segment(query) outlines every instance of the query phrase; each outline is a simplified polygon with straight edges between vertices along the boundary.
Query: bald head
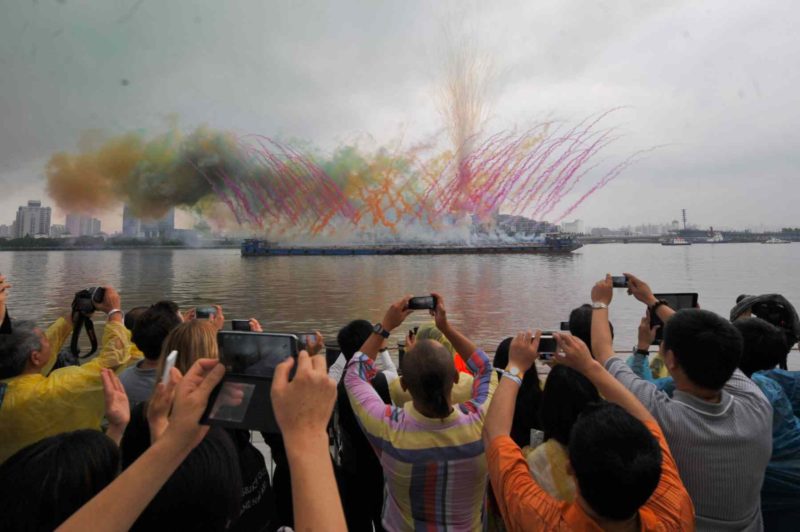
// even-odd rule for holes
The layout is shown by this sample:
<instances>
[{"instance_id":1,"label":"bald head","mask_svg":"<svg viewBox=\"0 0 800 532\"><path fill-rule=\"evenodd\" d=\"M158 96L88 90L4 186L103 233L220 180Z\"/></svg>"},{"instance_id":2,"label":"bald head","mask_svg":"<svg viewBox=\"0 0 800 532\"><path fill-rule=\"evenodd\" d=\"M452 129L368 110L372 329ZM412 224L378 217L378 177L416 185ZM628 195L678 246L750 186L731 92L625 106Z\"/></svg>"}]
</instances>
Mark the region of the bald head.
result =
<instances>
[{"instance_id":1,"label":"bald head","mask_svg":"<svg viewBox=\"0 0 800 532\"><path fill-rule=\"evenodd\" d=\"M453 385L457 378L457 372L453 360L453 355L440 343L434 340L420 340L404 355L401 366L403 387L408 389L414 401L425 408L425 414L429 413L437 417L446 417L450 411L450 397Z\"/></svg>"}]
</instances>

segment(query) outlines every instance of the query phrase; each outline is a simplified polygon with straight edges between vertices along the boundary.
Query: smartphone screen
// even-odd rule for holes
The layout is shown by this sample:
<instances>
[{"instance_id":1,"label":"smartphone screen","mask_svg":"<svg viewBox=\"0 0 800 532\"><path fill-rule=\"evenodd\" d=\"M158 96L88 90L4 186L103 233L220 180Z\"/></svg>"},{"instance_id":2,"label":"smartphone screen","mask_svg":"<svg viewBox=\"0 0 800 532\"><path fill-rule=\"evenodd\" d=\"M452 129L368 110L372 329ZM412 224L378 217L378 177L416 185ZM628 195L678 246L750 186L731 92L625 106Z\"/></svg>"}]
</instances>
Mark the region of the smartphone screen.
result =
<instances>
[{"instance_id":1,"label":"smartphone screen","mask_svg":"<svg viewBox=\"0 0 800 532\"><path fill-rule=\"evenodd\" d=\"M249 320L241 319L233 319L231 323L232 330L237 331L252 331L251 326Z\"/></svg>"},{"instance_id":2,"label":"smartphone screen","mask_svg":"<svg viewBox=\"0 0 800 532\"><path fill-rule=\"evenodd\" d=\"M616 288L627 288L628 286L628 279L624 275L622 276L612 276L612 286Z\"/></svg>"},{"instance_id":3,"label":"smartphone screen","mask_svg":"<svg viewBox=\"0 0 800 532\"><path fill-rule=\"evenodd\" d=\"M550 360L557 351L557 345L556 341L554 337L550 335L543 335L540 339L539 347L538 351L541 360Z\"/></svg>"},{"instance_id":4,"label":"smartphone screen","mask_svg":"<svg viewBox=\"0 0 800 532\"><path fill-rule=\"evenodd\" d=\"M258 333L234 331L220 331L217 336L221 362L225 365L227 373L245 375L257 375L271 377L277 365L288 357L296 357L298 352L298 338L293 334Z\"/></svg>"},{"instance_id":5,"label":"smartphone screen","mask_svg":"<svg viewBox=\"0 0 800 532\"><path fill-rule=\"evenodd\" d=\"M431 310L435 309L436 304L434 296L420 296L411 298L408 303L408 308L412 310Z\"/></svg>"},{"instance_id":6,"label":"smartphone screen","mask_svg":"<svg viewBox=\"0 0 800 532\"><path fill-rule=\"evenodd\" d=\"M216 307L196 307L196 319L210 319L216 315Z\"/></svg>"}]
</instances>

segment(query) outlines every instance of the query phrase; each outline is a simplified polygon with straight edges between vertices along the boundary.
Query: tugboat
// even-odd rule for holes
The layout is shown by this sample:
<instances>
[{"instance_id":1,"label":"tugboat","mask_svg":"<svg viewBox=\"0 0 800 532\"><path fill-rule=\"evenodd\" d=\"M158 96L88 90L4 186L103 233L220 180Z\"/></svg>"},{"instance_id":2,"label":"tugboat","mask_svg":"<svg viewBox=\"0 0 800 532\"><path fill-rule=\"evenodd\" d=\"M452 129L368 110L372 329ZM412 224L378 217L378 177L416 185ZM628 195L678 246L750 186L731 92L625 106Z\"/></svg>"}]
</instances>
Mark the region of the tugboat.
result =
<instances>
[{"instance_id":1,"label":"tugboat","mask_svg":"<svg viewBox=\"0 0 800 532\"><path fill-rule=\"evenodd\" d=\"M688 246L692 243L681 237L674 237L661 242L661 245L666 246Z\"/></svg>"}]
</instances>

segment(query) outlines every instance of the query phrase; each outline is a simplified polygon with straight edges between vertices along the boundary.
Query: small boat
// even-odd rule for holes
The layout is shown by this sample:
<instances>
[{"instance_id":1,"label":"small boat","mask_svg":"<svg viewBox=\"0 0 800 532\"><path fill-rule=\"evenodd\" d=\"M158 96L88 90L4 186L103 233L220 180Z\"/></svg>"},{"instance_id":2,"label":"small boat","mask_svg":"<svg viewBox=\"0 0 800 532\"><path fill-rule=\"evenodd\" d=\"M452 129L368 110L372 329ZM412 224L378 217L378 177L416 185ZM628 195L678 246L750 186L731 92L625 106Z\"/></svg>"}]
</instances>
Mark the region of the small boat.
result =
<instances>
[{"instance_id":1,"label":"small boat","mask_svg":"<svg viewBox=\"0 0 800 532\"><path fill-rule=\"evenodd\" d=\"M706 239L707 244L708 243L724 243L725 241L721 232L713 232L711 236Z\"/></svg>"},{"instance_id":2,"label":"small boat","mask_svg":"<svg viewBox=\"0 0 800 532\"><path fill-rule=\"evenodd\" d=\"M668 246L687 246L692 243L681 237L674 237L661 242L661 245Z\"/></svg>"},{"instance_id":3,"label":"small boat","mask_svg":"<svg viewBox=\"0 0 800 532\"><path fill-rule=\"evenodd\" d=\"M772 237L767 240L761 243L766 244L787 244L791 243L790 241L781 239L776 237Z\"/></svg>"}]
</instances>

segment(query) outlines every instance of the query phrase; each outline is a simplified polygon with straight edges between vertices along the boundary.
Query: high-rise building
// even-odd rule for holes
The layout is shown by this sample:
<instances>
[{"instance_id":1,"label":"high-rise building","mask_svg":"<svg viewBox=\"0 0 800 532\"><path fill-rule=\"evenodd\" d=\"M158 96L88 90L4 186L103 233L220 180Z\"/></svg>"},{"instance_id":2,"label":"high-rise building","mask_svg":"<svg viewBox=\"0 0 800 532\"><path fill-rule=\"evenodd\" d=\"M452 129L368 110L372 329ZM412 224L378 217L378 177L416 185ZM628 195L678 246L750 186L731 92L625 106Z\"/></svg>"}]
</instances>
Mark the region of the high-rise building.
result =
<instances>
[{"instance_id":1,"label":"high-rise building","mask_svg":"<svg viewBox=\"0 0 800 532\"><path fill-rule=\"evenodd\" d=\"M101 224L100 220L92 217L78 214L68 214L66 218L66 227L71 236L93 236L100 233Z\"/></svg>"},{"instance_id":2,"label":"high-rise building","mask_svg":"<svg viewBox=\"0 0 800 532\"><path fill-rule=\"evenodd\" d=\"M12 236L12 227L8 225L0 225L0 238L8 238Z\"/></svg>"},{"instance_id":3,"label":"high-rise building","mask_svg":"<svg viewBox=\"0 0 800 532\"><path fill-rule=\"evenodd\" d=\"M135 217L129 207L125 204L123 212L123 235L128 237L137 238L170 238L175 229L175 208L170 209L160 220L142 220Z\"/></svg>"},{"instance_id":4,"label":"high-rise building","mask_svg":"<svg viewBox=\"0 0 800 532\"><path fill-rule=\"evenodd\" d=\"M29 200L27 206L19 206L15 222L16 226L15 236L19 238L27 236L49 235L51 216L51 207L42 207L41 201L35 200Z\"/></svg>"},{"instance_id":5,"label":"high-rise building","mask_svg":"<svg viewBox=\"0 0 800 532\"><path fill-rule=\"evenodd\" d=\"M50 237L55 238L59 238L66 235L67 231L67 227L65 225L57 224L52 224L50 228L50 234L49 232Z\"/></svg>"}]
</instances>

